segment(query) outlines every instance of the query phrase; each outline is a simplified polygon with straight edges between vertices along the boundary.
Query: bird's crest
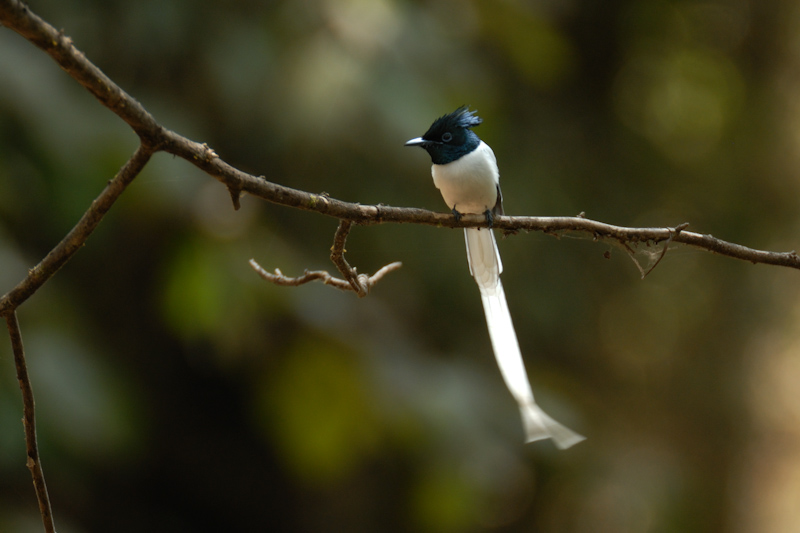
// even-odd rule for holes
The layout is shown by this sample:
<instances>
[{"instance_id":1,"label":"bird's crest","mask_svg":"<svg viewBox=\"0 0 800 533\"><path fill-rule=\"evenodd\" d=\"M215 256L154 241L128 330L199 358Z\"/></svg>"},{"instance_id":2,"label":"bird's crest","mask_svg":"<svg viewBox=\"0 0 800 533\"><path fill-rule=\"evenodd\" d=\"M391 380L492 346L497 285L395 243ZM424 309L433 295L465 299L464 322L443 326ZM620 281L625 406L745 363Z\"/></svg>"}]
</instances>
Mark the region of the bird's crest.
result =
<instances>
[{"instance_id":1,"label":"bird's crest","mask_svg":"<svg viewBox=\"0 0 800 533\"><path fill-rule=\"evenodd\" d=\"M482 124L482 119L476 115L476 111L470 111L467 105L463 105L454 111L439 118L429 127L429 132L440 131L450 131L458 127L468 129Z\"/></svg>"}]
</instances>

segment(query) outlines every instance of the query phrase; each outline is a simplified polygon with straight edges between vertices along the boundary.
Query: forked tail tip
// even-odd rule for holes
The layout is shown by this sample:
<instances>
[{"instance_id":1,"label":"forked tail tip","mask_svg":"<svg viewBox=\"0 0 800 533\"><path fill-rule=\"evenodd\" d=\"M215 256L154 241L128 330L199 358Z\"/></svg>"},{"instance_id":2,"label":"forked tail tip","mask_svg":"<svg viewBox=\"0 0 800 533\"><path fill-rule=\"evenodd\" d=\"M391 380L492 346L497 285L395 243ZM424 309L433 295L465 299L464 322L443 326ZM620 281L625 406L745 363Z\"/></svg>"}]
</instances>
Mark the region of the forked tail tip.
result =
<instances>
[{"instance_id":1,"label":"forked tail tip","mask_svg":"<svg viewBox=\"0 0 800 533\"><path fill-rule=\"evenodd\" d=\"M536 404L520 406L526 435L526 443L532 442L545 439L552 439L555 445L560 449L566 449L582 441L586 438L556 421L539 408Z\"/></svg>"}]
</instances>

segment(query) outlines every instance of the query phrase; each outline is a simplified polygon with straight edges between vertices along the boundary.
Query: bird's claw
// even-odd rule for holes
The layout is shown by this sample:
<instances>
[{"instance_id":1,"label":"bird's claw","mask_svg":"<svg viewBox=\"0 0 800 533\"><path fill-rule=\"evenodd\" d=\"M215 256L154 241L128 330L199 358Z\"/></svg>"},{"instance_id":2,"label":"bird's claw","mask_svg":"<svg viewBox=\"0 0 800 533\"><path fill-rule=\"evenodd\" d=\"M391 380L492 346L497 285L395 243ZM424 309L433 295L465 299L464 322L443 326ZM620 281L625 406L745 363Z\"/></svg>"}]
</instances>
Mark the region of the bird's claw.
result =
<instances>
[{"instance_id":1,"label":"bird's claw","mask_svg":"<svg viewBox=\"0 0 800 533\"><path fill-rule=\"evenodd\" d=\"M487 221L487 226L490 230L493 226L494 220L494 216L491 210L487 209L485 212L485 216Z\"/></svg>"}]
</instances>

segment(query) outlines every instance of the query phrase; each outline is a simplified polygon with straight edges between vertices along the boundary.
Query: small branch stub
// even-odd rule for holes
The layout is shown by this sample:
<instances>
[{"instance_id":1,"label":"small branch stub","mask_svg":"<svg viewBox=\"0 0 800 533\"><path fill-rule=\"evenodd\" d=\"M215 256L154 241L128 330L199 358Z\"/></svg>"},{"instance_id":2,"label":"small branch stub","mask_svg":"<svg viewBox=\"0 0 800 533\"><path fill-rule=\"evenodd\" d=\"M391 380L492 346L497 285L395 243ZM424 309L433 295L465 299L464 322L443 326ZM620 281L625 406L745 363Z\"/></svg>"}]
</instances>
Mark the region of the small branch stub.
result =
<instances>
[{"instance_id":1,"label":"small branch stub","mask_svg":"<svg viewBox=\"0 0 800 533\"><path fill-rule=\"evenodd\" d=\"M233 204L234 210L239 210L241 206L240 201L241 196L242 192L240 188L237 188L233 186L228 186L228 190Z\"/></svg>"}]
</instances>

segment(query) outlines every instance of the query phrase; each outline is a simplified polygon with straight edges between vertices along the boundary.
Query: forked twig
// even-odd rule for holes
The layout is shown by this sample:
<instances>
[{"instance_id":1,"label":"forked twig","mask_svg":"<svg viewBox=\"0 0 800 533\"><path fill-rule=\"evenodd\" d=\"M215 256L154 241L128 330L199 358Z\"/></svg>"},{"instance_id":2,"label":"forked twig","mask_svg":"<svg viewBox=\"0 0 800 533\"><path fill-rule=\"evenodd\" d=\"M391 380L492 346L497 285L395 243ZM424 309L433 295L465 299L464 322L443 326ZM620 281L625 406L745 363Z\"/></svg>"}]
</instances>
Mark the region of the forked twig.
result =
<instances>
[{"instance_id":1,"label":"forked twig","mask_svg":"<svg viewBox=\"0 0 800 533\"><path fill-rule=\"evenodd\" d=\"M358 275L356 269L350 266L344 256L346 240L352 224L349 220L341 220L334 236L334 242L331 248L331 260L337 267L339 271L344 277L359 297L365 297L369 290L368 286L365 279Z\"/></svg>"},{"instance_id":2,"label":"forked twig","mask_svg":"<svg viewBox=\"0 0 800 533\"><path fill-rule=\"evenodd\" d=\"M278 268L272 273L265 270L252 258L249 262L253 269L264 279L277 285L286 286L298 286L310 282L319 280L326 284L345 291L356 291L351 283L346 280L331 276L327 271L305 271L302 276L294 277L286 277ZM383 267L370 277L365 274L358 275L368 291L388 273L398 269L402 266L402 262L394 262Z\"/></svg>"},{"instance_id":3,"label":"forked twig","mask_svg":"<svg viewBox=\"0 0 800 533\"><path fill-rule=\"evenodd\" d=\"M253 259L248 262L262 278L273 283L284 286L297 286L320 279L324 284L332 286L341 290L352 290L360 297L365 297L373 286L386 274L402 267L402 262L394 262L379 269L374 275L358 274L355 268L351 267L344 257L346 240L352 226L351 221L341 219L334 236L334 242L331 248L331 259L345 279L333 277L326 271L304 271L304 275L297 277L286 277L279 269L275 269L274 274L266 271Z\"/></svg>"}]
</instances>

